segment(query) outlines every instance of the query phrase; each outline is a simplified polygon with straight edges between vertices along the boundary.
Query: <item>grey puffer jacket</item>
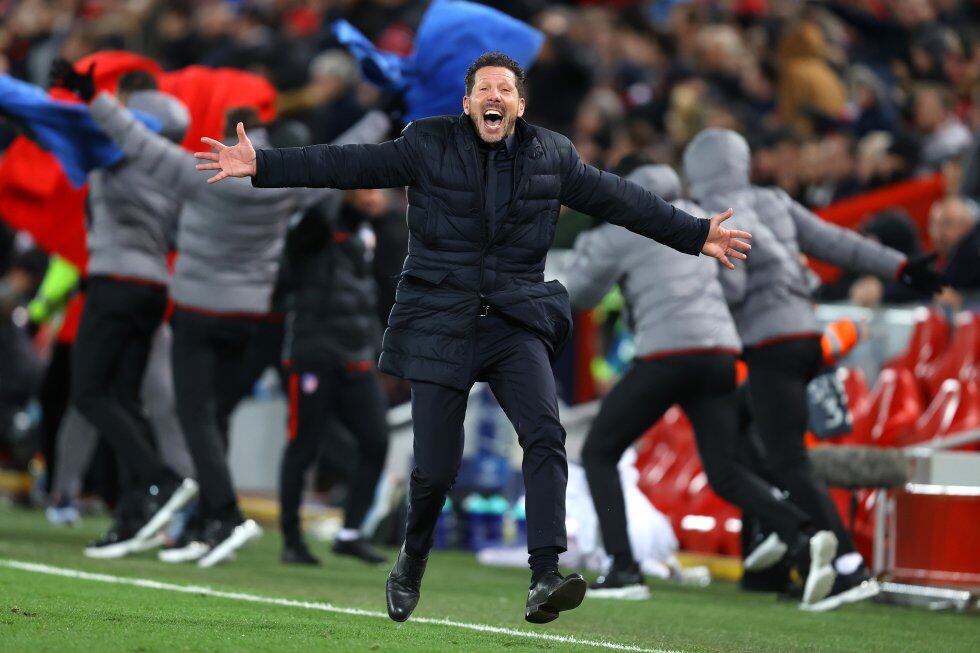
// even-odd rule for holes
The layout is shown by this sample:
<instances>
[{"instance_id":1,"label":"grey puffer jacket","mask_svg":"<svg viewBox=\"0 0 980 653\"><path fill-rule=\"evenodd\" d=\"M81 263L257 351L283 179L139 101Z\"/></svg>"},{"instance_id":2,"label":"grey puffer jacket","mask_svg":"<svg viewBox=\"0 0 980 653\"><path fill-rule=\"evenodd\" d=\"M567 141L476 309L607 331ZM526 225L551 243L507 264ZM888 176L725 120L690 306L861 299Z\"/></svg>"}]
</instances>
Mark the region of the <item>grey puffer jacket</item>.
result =
<instances>
[{"instance_id":1,"label":"grey puffer jacket","mask_svg":"<svg viewBox=\"0 0 980 653\"><path fill-rule=\"evenodd\" d=\"M689 256L618 226L607 223L579 235L573 249L563 259L555 271L568 290L573 307L584 309L594 307L615 283L619 284L628 308L628 321L634 334L637 358L648 358L674 354L710 351L740 352L741 345L718 278L730 272L716 265L712 258ZM627 178L690 214L702 218L708 217L704 210L692 202L680 199L680 181L674 169L664 165L647 165L636 169Z\"/></svg>"},{"instance_id":2,"label":"grey puffer jacket","mask_svg":"<svg viewBox=\"0 0 980 653\"><path fill-rule=\"evenodd\" d=\"M89 223L87 240L89 253L88 274L121 276L166 285L169 279L167 256L174 246L181 199L171 190L159 185L152 175L126 159L114 167L93 172L89 177L88 213ZM189 112L177 98L155 91L141 91L131 94L128 107L158 118L162 126L160 134L174 142L182 140L190 121Z\"/></svg>"},{"instance_id":3,"label":"grey puffer jacket","mask_svg":"<svg viewBox=\"0 0 980 653\"><path fill-rule=\"evenodd\" d=\"M733 207L734 215L726 225L753 233L752 248L747 261L736 265L736 270L719 275L744 346L750 347L789 337L819 334L821 330L814 314L806 270L800 259L802 254L854 271L894 280L906 258L901 253L823 220L796 202L780 189L750 185L750 149L744 138L731 130L709 129L701 132L689 145L684 154L684 170L689 182L691 196L708 211L720 212Z\"/></svg>"},{"instance_id":4,"label":"grey puffer jacket","mask_svg":"<svg viewBox=\"0 0 980 653\"><path fill-rule=\"evenodd\" d=\"M268 313L289 216L341 191L333 189L287 188L268 189L254 188L249 178L230 178L217 185L207 185L208 171L197 171L193 155L148 129L110 95L101 92L91 106L91 114L102 130L124 151L128 158L183 202L177 236L178 256L170 293L175 303L182 307L221 314L263 314ZM388 130L388 119L379 112L372 112L339 138L338 143L378 142ZM268 145L264 130L254 130L249 136L256 148Z\"/></svg>"}]
</instances>

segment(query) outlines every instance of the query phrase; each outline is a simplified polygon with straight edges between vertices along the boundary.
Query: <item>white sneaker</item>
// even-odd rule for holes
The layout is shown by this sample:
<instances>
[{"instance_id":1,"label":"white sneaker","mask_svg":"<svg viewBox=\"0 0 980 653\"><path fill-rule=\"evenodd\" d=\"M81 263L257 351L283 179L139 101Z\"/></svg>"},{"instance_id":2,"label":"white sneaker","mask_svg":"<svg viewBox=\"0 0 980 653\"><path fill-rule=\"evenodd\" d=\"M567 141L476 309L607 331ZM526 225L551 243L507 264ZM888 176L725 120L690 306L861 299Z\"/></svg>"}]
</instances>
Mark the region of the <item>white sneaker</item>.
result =
<instances>
[{"instance_id":1,"label":"white sneaker","mask_svg":"<svg viewBox=\"0 0 980 653\"><path fill-rule=\"evenodd\" d=\"M824 612L833 610L846 604L855 603L873 598L881 592L880 583L874 577L864 578L864 579L852 586L846 588L846 583L837 583L842 585L836 593L832 590L829 596L811 605L801 607L805 610L815 612Z\"/></svg>"},{"instance_id":2,"label":"white sneaker","mask_svg":"<svg viewBox=\"0 0 980 653\"><path fill-rule=\"evenodd\" d=\"M197 562L198 566L204 568L211 567L227 559L248 542L261 536L263 532L261 527L253 520L249 519L232 528L228 534L222 538L219 531L218 541L214 543L210 551Z\"/></svg>"},{"instance_id":3,"label":"white sneaker","mask_svg":"<svg viewBox=\"0 0 980 653\"><path fill-rule=\"evenodd\" d=\"M743 567L747 571L756 572L771 568L784 558L788 550L787 544L782 541L776 533L771 533L766 539L751 551L744 561Z\"/></svg>"},{"instance_id":4,"label":"white sneaker","mask_svg":"<svg viewBox=\"0 0 980 653\"><path fill-rule=\"evenodd\" d=\"M139 542L155 537L166 527L176 512L182 508L198 494L198 484L194 479L186 478L174 489L170 496L164 503L137 532L133 539Z\"/></svg>"},{"instance_id":5,"label":"white sneaker","mask_svg":"<svg viewBox=\"0 0 980 653\"><path fill-rule=\"evenodd\" d=\"M57 506L48 506L45 511L47 521L53 525L62 526L77 526L81 521L80 511L71 503L59 507Z\"/></svg>"},{"instance_id":6,"label":"white sneaker","mask_svg":"<svg viewBox=\"0 0 980 653\"><path fill-rule=\"evenodd\" d=\"M810 563L809 572L805 580L803 598L800 608L807 609L823 599L831 592L837 575L832 563L836 557L838 542L836 536L830 531L819 531L809 540L810 554Z\"/></svg>"},{"instance_id":7,"label":"white sneaker","mask_svg":"<svg viewBox=\"0 0 980 653\"><path fill-rule=\"evenodd\" d=\"M209 552L211 549L206 543L198 541L191 541L181 547L175 547L164 549L158 552L158 559L163 562L174 564L197 561Z\"/></svg>"}]
</instances>

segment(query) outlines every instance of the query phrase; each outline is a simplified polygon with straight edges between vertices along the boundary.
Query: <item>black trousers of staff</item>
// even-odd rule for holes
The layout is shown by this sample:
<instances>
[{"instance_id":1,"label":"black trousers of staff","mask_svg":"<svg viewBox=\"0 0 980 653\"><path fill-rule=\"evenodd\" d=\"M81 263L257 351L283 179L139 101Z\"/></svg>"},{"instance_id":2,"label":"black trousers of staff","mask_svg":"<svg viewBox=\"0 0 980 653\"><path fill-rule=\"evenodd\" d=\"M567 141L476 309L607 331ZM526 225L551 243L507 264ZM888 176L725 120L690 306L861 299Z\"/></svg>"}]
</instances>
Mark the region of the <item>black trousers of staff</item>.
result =
<instances>
[{"instance_id":1,"label":"black trousers of staff","mask_svg":"<svg viewBox=\"0 0 980 653\"><path fill-rule=\"evenodd\" d=\"M808 521L807 515L741 462L737 453L742 441L739 435L738 406L735 394L735 356L727 353L690 353L637 361L605 398L583 446L582 459L599 520L605 548L613 556L631 556L624 500L617 465L623 453L674 404L679 404L692 424L699 453L709 484L718 495L757 517L788 542L794 542Z\"/></svg>"}]
</instances>

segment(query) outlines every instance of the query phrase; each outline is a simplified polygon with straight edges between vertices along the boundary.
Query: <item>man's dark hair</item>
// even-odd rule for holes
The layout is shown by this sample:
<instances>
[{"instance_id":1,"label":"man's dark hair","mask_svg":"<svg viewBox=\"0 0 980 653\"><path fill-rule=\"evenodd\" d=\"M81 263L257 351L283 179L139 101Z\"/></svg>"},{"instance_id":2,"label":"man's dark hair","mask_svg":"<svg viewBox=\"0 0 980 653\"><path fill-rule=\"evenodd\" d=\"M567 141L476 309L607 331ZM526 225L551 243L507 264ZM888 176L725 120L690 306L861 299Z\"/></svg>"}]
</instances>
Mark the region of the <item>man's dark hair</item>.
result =
<instances>
[{"instance_id":1,"label":"man's dark hair","mask_svg":"<svg viewBox=\"0 0 980 653\"><path fill-rule=\"evenodd\" d=\"M127 95L134 92L152 90L158 90L158 85L156 79L149 73L145 71L133 71L120 76L117 87L117 94L123 95Z\"/></svg>"},{"instance_id":2,"label":"man's dark hair","mask_svg":"<svg viewBox=\"0 0 980 653\"><path fill-rule=\"evenodd\" d=\"M503 67L513 72L516 78L518 96L523 98L526 94L527 77L524 70L517 61L502 52L494 51L485 53L474 60L466 72L465 81L466 95L471 94L475 80L475 76L478 70L485 67Z\"/></svg>"},{"instance_id":3,"label":"man's dark hair","mask_svg":"<svg viewBox=\"0 0 980 653\"><path fill-rule=\"evenodd\" d=\"M237 122L242 122L246 130L256 129L264 126L256 109L252 107L232 107L225 112L224 137L230 137L236 135Z\"/></svg>"}]
</instances>

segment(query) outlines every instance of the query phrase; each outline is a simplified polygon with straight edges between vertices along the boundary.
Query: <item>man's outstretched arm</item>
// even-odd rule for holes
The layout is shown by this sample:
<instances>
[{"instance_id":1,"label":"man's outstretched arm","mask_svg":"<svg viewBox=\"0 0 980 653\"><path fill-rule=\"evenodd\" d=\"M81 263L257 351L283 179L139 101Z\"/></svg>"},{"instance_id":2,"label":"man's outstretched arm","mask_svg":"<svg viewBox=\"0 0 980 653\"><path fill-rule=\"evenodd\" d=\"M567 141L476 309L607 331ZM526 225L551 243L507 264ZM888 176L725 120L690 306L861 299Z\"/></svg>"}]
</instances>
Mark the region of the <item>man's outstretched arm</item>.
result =
<instances>
[{"instance_id":1,"label":"man's outstretched arm","mask_svg":"<svg viewBox=\"0 0 980 653\"><path fill-rule=\"evenodd\" d=\"M411 143L413 125L409 125L397 139L379 144L318 145L304 147L254 150L240 122L237 128L239 142L234 147L206 137L201 141L212 147L213 152L196 152L195 157L209 162L196 165L197 169L218 171L207 183L215 183L227 177L251 177L255 187L303 187L347 189L366 188L391 188L409 185L414 182L413 150Z\"/></svg>"},{"instance_id":2,"label":"man's outstretched arm","mask_svg":"<svg viewBox=\"0 0 980 653\"><path fill-rule=\"evenodd\" d=\"M148 128L113 96L104 91L97 95L89 110L92 118L103 132L124 152L127 161L151 175L160 187L169 188L185 198L198 190L200 175L190 170L191 155L178 145Z\"/></svg>"},{"instance_id":3,"label":"man's outstretched arm","mask_svg":"<svg viewBox=\"0 0 980 653\"><path fill-rule=\"evenodd\" d=\"M603 172L582 162L574 146L568 144L562 178L561 202L573 209L621 226L687 254L703 253L718 259L728 268L735 267L729 258L744 260L751 247L746 241L752 237L748 232L727 229L720 224L732 215L731 209L708 220L701 220L675 207L636 184L611 173Z\"/></svg>"}]
</instances>

